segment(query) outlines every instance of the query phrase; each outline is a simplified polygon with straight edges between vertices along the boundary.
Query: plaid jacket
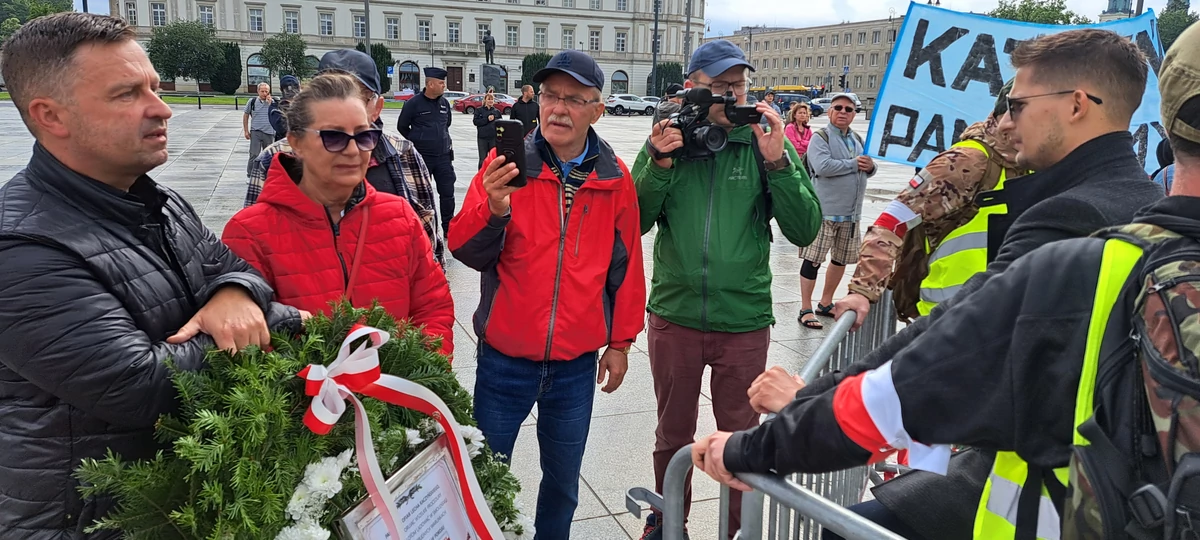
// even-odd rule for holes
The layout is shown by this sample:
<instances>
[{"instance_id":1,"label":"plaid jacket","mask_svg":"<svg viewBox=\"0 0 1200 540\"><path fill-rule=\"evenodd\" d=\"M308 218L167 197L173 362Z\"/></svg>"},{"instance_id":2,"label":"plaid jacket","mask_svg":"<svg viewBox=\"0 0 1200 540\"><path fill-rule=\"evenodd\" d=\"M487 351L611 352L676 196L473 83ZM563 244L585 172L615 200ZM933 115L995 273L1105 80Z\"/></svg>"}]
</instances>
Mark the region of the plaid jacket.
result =
<instances>
[{"instance_id":1,"label":"plaid jacket","mask_svg":"<svg viewBox=\"0 0 1200 540\"><path fill-rule=\"evenodd\" d=\"M423 160L410 141L399 135L385 132L372 154L375 161L387 167L395 187L394 193L408 200L417 214L421 218L423 227L432 244L435 258L441 266L445 266L445 243L438 222L436 197L432 177ZM254 204L261 193L270 165L275 154L280 152L291 153L286 137L265 148L253 164L249 176L244 208Z\"/></svg>"}]
</instances>

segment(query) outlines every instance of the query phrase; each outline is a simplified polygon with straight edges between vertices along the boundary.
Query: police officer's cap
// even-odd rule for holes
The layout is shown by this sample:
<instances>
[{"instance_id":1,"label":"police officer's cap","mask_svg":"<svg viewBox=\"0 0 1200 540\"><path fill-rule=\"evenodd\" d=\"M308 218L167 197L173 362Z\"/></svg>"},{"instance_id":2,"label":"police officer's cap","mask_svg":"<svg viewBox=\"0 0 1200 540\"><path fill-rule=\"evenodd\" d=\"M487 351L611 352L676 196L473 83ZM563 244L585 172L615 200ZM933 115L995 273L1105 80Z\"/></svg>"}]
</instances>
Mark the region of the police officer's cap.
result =
<instances>
[{"instance_id":1,"label":"police officer's cap","mask_svg":"<svg viewBox=\"0 0 1200 540\"><path fill-rule=\"evenodd\" d=\"M444 69L436 67L427 67L423 69L423 71L426 78L430 78L443 80L447 79L448 71Z\"/></svg>"},{"instance_id":2,"label":"police officer's cap","mask_svg":"<svg viewBox=\"0 0 1200 540\"><path fill-rule=\"evenodd\" d=\"M576 50L566 50L554 55L544 68L535 73L532 82L543 83L547 78L556 73L566 73L582 84L602 90L605 82L605 75L593 58L584 52Z\"/></svg>"}]
</instances>

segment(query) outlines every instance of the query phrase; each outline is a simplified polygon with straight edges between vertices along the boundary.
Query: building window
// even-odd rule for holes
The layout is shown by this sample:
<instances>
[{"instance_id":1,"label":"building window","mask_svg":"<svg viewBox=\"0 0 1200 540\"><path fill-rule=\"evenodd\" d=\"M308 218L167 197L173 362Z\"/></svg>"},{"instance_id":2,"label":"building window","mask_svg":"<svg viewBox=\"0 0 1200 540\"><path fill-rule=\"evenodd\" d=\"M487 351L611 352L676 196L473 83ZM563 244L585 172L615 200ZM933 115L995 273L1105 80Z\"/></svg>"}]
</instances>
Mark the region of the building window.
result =
<instances>
[{"instance_id":1,"label":"building window","mask_svg":"<svg viewBox=\"0 0 1200 540\"><path fill-rule=\"evenodd\" d=\"M615 35L615 52L626 52L627 32L617 32Z\"/></svg>"},{"instance_id":2,"label":"building window","mask_svg":"<svg viewBox=\"0 0 1200 540\"><path fill-rule=\"evenodd\" d=\"M516 25L508 25L506 28L506 45L510 47L519 47L519 27Z\"/></svg>"},{"instance_id":3,"label":"building window","mask_svg":"<svg viewBox=\"0 0 1200 540\"><path fill-rule=\"evenodd\" d=\"M418 41L431 41L431 21L426 19L422 20L418 20L417 24L418 30Z\"/></svg>"},{"instance_id":4,"label":"building window","mask_svg":"<svg viewBox=\"0 0 1200 540\"><path fill-rule=\"evenodd\" d=\"M167 20L165 3L150 3L151 11L151 24L154 26L164 26L167 24Z\"/></svg>"},{"instance_id":5,"label":"building window","mask_svg":"<svg viewBox=\"0 0 1200 540\"><path fill-rule=\"evenodd\" d=\"M779 50L780 48L780 40L776 39L775 41L774 39L774 48L775 50Z\"/></svg>"},{"instance_id":6,"label":"building window","mask_svg":"<svg viewBox=\"0 0 1200 540\"><path fill-rule=\"evenodd\" d=\"M595 10L601 10L602 8L602 0L590 0L589 5L590 9Z\"/></svg>"},{"instance_id":7,"label":"building window","mask_svg":"<svg viewBox=\"0 0 1200 540\"><path fill-rule=\"evenodd\" d=\"M490 24L486 23L477 23L477 43L482 44L487 33L490 32Z\"/></svg>"},{"instance_id":8,"label":"building window","mask_svg":"<svg viewBox=\"0 0 1200 540\"><path fill-rule=\"evenodd\" d=\"M127 2L125 5L126 12L125 12L127 23L131 26L137 26L137 7L135 2Z\"/></svg>"},{"instance_id":9,"label":"building window","mask_svg":"<svg viewBox=\"0 0 1200 540\"><path fill-rule=\"evenodd\" d=\"M508 0L508 2L506 3L513 4L518 4L521 2L518 0Z\"/></svg>"},{"instance_id":10,"label":"building window","mask_svg":"<svg viewBox=\"0 0 1200 540\"><path fill-rule=\"evenodd\" d=\"M880 42L881 32L878 30L876 30L872 32L872 44L879 44Z\"/></svg>"},{"instance_id":11,"label":"building window","mask_svg":"<svg viewBox=\"0 0 1200 540\"><path fill-rule=\"evenodd\" d=\"M818 43L818 47L820 48L824 48L826 39L824 35L821 36L819 36ZM811 38L809 38L809 39L811 43Z\"/></svg>"},{"instance_id":12,"label":"building window","mask_svg":"<svg viewBox=\"0 0 1200 540\"><path fill-rule=\"evenodd\" d=\"M839 46L839 36L838 34L835 34L831 35L830 40L831 47L835 47Z\"/></svg>"},{"instance_id":13,"label":"building window","mask_svg":"<svg viewBox=\"0 0 1200 540\"><path fill-rule=\"evenodd\" d=\"M386 38L390 40L400 40L400 33L399 18L386 18Z\"/></svg>"},{"instance_id":14,"label":"building window","mask_svg":"<svg viewBox=\"0 0 1200 540\"><path fill-rule=\"evenodd\" d=\"M774 59L772 59L772 69L778 69L778 59L776 58Z\"/></svg>"},{"instance_id":15,"label":"building window","mask_svg":"<svg viewBox=\"0 0 1200 540\"><path fill-rule=\"evenodd\" d=\"M870 65L873 66L878 66L879 54L877 53L872 53L870 57Z\"/></svg>"},{"instance_id":16,"label":"building window","mask_svg":"<svg viewBox=\"0 0 1200 540\"><path fill-rule=\"evenodd\" d=\"M860 53L856 55L856 66L863 66L864 64L865 59L865 55Z\"/></svg>"},{"instance_id":17,"label":"building window","mask_svg":"<svg viewBox=\"0 0 1200 540\"><path fill-rule=\"evenodd\" d=\"M563 2L562 6L565 8L574 8L575 6L575 0L563 0Z\"/></svg>"},{"instance_id":18,"label":"building window","mask_svg":"<svg viewBox=\"0 0 1200 540\"><path fill-rule=\"evenodd\" d=\"M847 67L851 66L850 61L850 55L843 55L842 60L842 66Z\"/></svg>"},{"instance_id":19,"label":"building window","mask_svg":"<svg viewBox=\"0 0 1200 540\"><path fill-rule=\"evenodd\" d=\"M617 0L616 5L616 9L619 11L628 11L628 0Z\"/></svg>"},{"instance_id":20,"label":"building window","mask_svg":"<svg viewBox=\"0 0 1200 540\"><path fill-rule=\"evenodd\" d=\"M789 38L784 40L785 45L784 48L790 50L791 46L791 39Z\"/></svg>"},{"instance_id":21,"label":"building window","mask_svg":"<svg viewBox=\"0 0 1200 540\"><path fill-rule=\"evenodd\" d=\"M211 27L215 25L215 7L212 5L198 5L198 21L207 26Z\"/></svg>"},{"instance_id":22,"label":"building window","mask_svg":"<svg viewBox=\"0 0 1200 540\"><path fill-rule=\"evenodd\" d=\"M404 61L399 68L398 84L397 88L400 90L409 89L416 91L420 89L419 67L415 62L409 61Z\"/></svg>"},{"instance_id":23,"label":"building window","mask_svg":"<svg viewBox=\"0 0 1200 540\"><path fill-rule=\"evenodd\" d=\"M799 77L797 76L793 76L792 79L792 84L794 85L798 85L799 83Z\"/></svg>"},{"instance_id":24,"label":"building window","mask_svg":"<svg viewBox=\"0 0 1200 540\"><path fill-rule=\"evenodd\" d=\"M812 68L812 63L813 58L811 56L805 58L805 63L804 67L807 68Z\"/></svg>"},{"instance_id":25,"label":"building window","mask_svg":"<svg viewBox=\"0 0 1200 540\"><path fill-rule=\"evenodd\" d=\"M813 37L808 37L806 40L806 46L811 49L814 45L814 41Z\"/></svg>"},{"instance_id":26,"label":"building window","mask_svg":"<svg viewBox=\"0 0 1200 540\"><path fill-rule=\"evenodd\" d=\"M654 40L653 47L653 51L661 52L661 46L663 34L661 30L656 36Z\"/></svg>"},{"instance_id":27,"label":"building window","mask_svg":"<svg viewBox=\"0 0 1200 540\"><path fill-rule=\"evenodd\" d=\"M865 45L866 43L866 36L867 36L866 32L860 32L858 35L858 45Z\"/></svg>"},{"instance_id":28,"label":"building window","mask_svg":"<svg viewBox=\"0 0 1200 540\"><path fill-rule=\"evenodd\" d=\"M271 79L270 69L266 66L265 61L261 54L253 54L248 57L246 66L247 80L247 84L249 88L255 88L258 84L263 82L270 83Z\"/></svg>"},{"instance_id":29,"label":"building window","mask_svg":"<svg viewBox=\"0 0 1200 540\"><path fill-rule=\"evenodd\" d=\"M843 37L843 42L845 46L851 46L853 42L852 43L852 39L853 35L850 33L845 33Z\"/></svg>"},{"instance_id":30,"label":"building window","mask_svg":"<svg viewBox=\"0 0 1200 540\"><path fill-rule=\"evenodd\" d=\"M263 32L264 21L263 18L263 8L250 8L248 11L248 21L247 25L250 32Z\"/></svg>"},{"instance_id":31,"label":"building window","mask_svg":"<svg viewBox=\"0 0 1200 540\"><path fill-rule=\"evenodd\" d=\"M561 48L565 50L575 49L574 40L574 29L570 28L565 28L562 30L561 41Z\"/></svg>"},{"instance_id":32,"label":"building window","mask_svg":"<svg viewBox=\"0 0 1200 540\"><path fill-rule=\"evenodd\" d=\"M461 22L457 21L447 22L447 42L452 43L457 43L461 42Z\"/></svg>"},{"instance_id":33,"label":"building window","mask_svg":"<svg viewBox=\"0 0 1200 540\"><path fill-rule=\"evenodd\" d=\"M811 85L811 78L810 76L806 76L804 79L804 85L808 86Z\"/></svg>"},{"instance_id":34,"label":"building window","mask_svg":"<svg viewBox=\"0 0 1200 540\"><path fill-rule=\"evenodd\" d=\"M589 51L601 51L601 30L589 30Z\"/></svg>"},{"instance_id":35,"label":"building window","mask_svg":"<svg viewBox=\"0 0 1200 540\"><path fill-rule=\"evenodd\" d=\"M534 5L541 6L547 6L547 0L536 0Z\"/></svg>"},{"instance_id":36,"label":"building window","mask_svg":"<svg viewBox=\"0 0 1200 540\"><path fill-rule=\"evenodd\" d=\"M365 15L353 15L353 29L354 37L359 38L364 38L366 35L366 20Z\"/></svg>"},{"instance_id":37,"label":"building window","mask_svg":"<svg viewBox=\"0 0 1200 540\"><path fill-rule=\"evenodd\" d=\"M823 68L824 66L824 58L822 55L821 57L817 57L817 63L816 67L819 68Z\"/></svg>"},{"instance_id":38,"label":"building window","mask_svg":"<svg viewBox=\"0 0 1200 540\"><path fill-rule=\"evenodd\" d=\"M535 30L535 37L534 44L535 48L544 49L548 48L548 42L547 36L548 32L546 27L536 27Z\"/></svg>"},{"instance_id":39,"label":"building window","mask_svg":"<svg viewBox=\"0 0 1200 540\"><path fill-rule=\"evenodd\" d=\"M896 38L896 30L892 29L891 28L888 32L888 42L890 43L895 42Z\"/></svg>"},{"instance_id":40,"label":"building window","mask_svg":"<svg viewBox=\"0 0 1200 540\"><path fill-rule=\"evenodd\" d=\"M300 33L299 16L299 11L284 11L284 32L296 34Z\"/></svg>"},{"instance_id":41,"label":"building window","mask_svg":"<svg viewBox=\"0 0 1200 540\"><path fill-rule=\"evenodd\" d=\"M320 35L331 36L334 34L334 17L332 13L319 13L319 31Z\"/></svg>"},{"instance_id":42,"label":"building window","mask_svg":"<svg viewBox=\"0 0 1200 540\"><path fill-rule=\"evenodd\" d=\"M783 61L783 69L789 69L790 58L784 58Z\"/></svg>"},{"instance_id":43,"label":"building window","mask_svg":"<svg viewBox=\"0 0 1200 540\"><path fill-rule=\"evenodd\" d=\"M855 76L854 79L854 88L861 88L862 82L862 76Z\"/></svg>"},{"instance_id":44,"label":"building window","mask_svg":"<svg viewBox=\"0 0 1200 540\"><path fill-rule=\"evenodd\" d=\"M629 79L627 73L619 70L613 73L611 83L611 91L615 94L620 94L629 92Z\"/></svg>"},{"instance_id":45,"label":"building window","mask_svg":"<svg viewBox=\"0 0 1200 540\"><path fill-rule=\"evenodd\" d=\"M868 78L868 88L871 89L875 88L876 82L876 75L869 75Z\"/></svg>"}]
</instances>

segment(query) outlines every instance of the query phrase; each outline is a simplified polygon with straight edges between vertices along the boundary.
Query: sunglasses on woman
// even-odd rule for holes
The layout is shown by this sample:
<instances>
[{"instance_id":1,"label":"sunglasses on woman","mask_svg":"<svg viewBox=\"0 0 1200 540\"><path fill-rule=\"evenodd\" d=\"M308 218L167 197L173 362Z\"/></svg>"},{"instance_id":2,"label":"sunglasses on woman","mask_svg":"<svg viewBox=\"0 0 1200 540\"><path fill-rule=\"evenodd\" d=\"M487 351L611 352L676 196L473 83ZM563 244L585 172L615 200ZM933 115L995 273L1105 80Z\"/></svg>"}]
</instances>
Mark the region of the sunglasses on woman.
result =
<instances>
[{"instance_id":1,"label":"sunglasses on woman","mask_svg":"<svg viewBox=\"0 0 1200 540\"><path fill-rule=\"evenodd\" d=\"M306 131L318 134L324 147L328 152L335 153L344 151L352 138L355 142L357 147L360 151L370 151L375 148L380 138L382 132L378 129L371 129L363 131L353 135L337 130L323 130L303 129Z\"/></svg>"}]
</instances>

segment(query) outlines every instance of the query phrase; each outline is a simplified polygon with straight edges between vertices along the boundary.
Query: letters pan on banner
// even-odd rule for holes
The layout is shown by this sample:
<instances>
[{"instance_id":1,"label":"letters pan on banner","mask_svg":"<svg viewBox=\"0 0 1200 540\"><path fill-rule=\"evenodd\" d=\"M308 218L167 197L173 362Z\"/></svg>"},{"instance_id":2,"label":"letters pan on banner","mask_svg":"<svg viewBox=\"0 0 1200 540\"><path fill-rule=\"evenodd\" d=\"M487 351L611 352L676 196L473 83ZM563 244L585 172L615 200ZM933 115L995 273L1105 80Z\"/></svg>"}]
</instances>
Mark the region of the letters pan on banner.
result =
<instances>
[{"instance_id":1,"label":"letters pan on banner","mask_svg":"<svg viewBox=\"0 0 1200 540\"><path fill-rule=\"evenodd\" d=\"M444 434L386 481L387 486L395 501L397 512L400 516L403 540L473 540L478 538L470 524L461 490L454 473L454 464L449 451L446 438ZM339 537L348 540L392 540L371 498L367 498L342 516L337 523Z\"/></svg>"},{"instance_id":2,"label":"letters pan on banner","mask_svg":"<svg viewBox=\"0 0 1200 540\"><path fill-rule=\"evenodd\" d=\"M1132 40L1149 59L1149 73L1145 96L1131 123L1136 153L1148 172L1157 169L1153 151L1166 134L1160 122L1158 76L1163 54L1154 13L1150 10L1139 17L1092 25L1045 25L1006 20L959 12L914 2L910 4L892 53L872 118L867 140L870 155L883 160L922 168L935 156L953 144L966 126L986 119L1003 84L1015 74L1008 55L1022 42L1042 35L1083 28L1095 28L1111 30Z\"/></svg>"}]
</instances>

